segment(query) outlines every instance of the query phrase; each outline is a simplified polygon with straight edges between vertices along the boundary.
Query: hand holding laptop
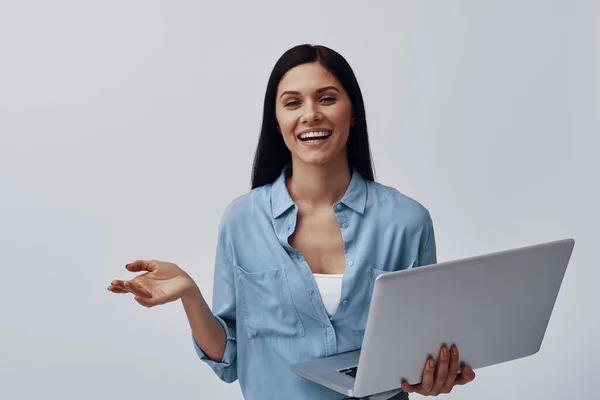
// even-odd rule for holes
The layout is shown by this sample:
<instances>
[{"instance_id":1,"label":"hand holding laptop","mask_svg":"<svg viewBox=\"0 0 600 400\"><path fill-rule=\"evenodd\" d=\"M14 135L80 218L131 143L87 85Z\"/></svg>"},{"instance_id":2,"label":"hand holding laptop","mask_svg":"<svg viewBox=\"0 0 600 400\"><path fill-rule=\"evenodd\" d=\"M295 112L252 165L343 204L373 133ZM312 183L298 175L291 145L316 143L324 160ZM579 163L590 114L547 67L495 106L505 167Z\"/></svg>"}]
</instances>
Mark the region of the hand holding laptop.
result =
<instances>
[{"instance_id":1,"label":"hand holding laptop","mask_svg":"<svg viewBox=\"0 0 600 400\"><path fill-rule=\"evenodd\" d=\"M440 394L450 393L455 385L463 385L472 381L475 379L475 373L468 365L459 366L459 354L457 346L446 347L445 345L440 348L437 367L433 358L429 357L425 364L423 371L422 380L420 384L410 385L404 381L402 383L402 388L404 392L411 393L415 392L424 396L436 396Z\"/></svg>"}]
</instances>

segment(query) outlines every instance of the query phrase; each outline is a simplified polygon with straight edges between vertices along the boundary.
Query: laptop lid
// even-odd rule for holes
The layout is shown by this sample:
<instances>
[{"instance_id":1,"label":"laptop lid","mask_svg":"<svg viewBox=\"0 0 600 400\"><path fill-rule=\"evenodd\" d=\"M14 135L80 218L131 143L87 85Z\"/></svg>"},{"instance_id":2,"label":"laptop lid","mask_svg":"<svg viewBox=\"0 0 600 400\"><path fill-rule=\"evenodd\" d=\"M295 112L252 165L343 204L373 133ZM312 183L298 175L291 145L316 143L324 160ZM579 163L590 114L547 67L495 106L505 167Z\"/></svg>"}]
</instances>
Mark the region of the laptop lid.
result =
<instances>
[{"instance_id":1,"label":"laptop lid","mask_svg":"<svg viewBox=\"0 0 600 400\"><path fill-rule=\"evenodd\" d=\"M437 360L441 344L458 345L460 360L475 369L532 355L539 350L574 246L573 238L556 241L426 266L383 274L376 278L354 388L354 396L359 397L398 388L402 377L412 384L422 381L422 371L428 354Z\"/></svg>"}]
</instances>

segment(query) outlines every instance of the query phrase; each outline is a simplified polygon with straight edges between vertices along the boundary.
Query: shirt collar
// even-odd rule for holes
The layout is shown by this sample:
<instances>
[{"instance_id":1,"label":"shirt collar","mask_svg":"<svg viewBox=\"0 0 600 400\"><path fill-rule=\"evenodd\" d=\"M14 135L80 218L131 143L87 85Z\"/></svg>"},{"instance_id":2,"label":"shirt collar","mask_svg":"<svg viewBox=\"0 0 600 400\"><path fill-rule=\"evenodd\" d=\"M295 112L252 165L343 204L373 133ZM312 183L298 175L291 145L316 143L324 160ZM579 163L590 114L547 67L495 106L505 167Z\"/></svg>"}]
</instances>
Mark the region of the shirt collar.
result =
<instances>
[{"instance_id":1,"label":"shirt collar","mask_svg":"<svg viewBox=\"0 0 600 400\"><path fill-rule=\"evenodd\" d=\"M291 176L292 171L291 164L287 164L283 169L280 175L273 184L271 190L271 209L273 218L277 218L284 213L295 204L290 196L285 182L287 177ZM340 202L357 212L363 214L365 209L367 193L367 182L358 171L353 170L351 180L346 192Z\"/></svg>"}]
</instances>

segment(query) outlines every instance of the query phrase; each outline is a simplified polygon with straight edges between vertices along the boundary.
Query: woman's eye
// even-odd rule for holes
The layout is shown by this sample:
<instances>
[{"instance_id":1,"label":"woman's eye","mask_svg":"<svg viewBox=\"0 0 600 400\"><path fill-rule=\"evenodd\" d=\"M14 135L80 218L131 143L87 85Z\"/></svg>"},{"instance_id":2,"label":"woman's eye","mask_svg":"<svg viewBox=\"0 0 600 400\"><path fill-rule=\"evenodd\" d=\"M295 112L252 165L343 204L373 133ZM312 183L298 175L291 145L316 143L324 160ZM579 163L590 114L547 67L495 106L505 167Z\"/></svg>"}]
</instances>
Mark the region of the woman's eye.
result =
<instances>
[{"instance_id":1,"label":"woman's eye","mask_svg":"<svg viewBox=\"0 0 600 400\"><path fill-rule=\"evenodd\" d=\"M295 107L299 105L300 105L300 101L294 100L290 101L289 101L284 104L284 107ZM331 103L335 101L336 100L335 98L330 96L327 96L320 99L320 102L329 103Z\"/></svg>"}]
</instances>

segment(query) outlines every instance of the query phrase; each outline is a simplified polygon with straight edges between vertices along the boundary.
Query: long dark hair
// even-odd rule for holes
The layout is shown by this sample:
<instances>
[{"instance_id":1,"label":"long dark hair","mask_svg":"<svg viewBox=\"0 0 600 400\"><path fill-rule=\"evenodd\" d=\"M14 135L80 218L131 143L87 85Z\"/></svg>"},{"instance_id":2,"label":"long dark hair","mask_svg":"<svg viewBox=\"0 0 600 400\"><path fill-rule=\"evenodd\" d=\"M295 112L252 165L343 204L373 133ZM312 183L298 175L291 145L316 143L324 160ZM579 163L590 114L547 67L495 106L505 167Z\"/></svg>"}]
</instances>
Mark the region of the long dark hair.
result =
<instances>
[{"instance_id":1,"label":"long dark hair","mask_svg":"<svg viewBox=\"0 0 600 400\"><path fill-rule=\"evenodd\" d=\"M291 154L279 132L275 113L277 89L280 81L287 71L299 65L307 63L318 62L338 79L348 94L354 113L354 126L350 127L350 132L347 142L347 153L350 170L356 169L365 179L373 181L374 177L372 161L368 137L365 110L361 91L353 71L347 61L335 51L324 46L317 45L303 44L294 47L286 51L276 63L268 81L264 102L263 117L260 135L254 159L252 174L252 189L274 182L280 174L284 166L291 162Z\"/></svg>"}]
</instances>

